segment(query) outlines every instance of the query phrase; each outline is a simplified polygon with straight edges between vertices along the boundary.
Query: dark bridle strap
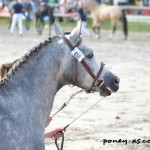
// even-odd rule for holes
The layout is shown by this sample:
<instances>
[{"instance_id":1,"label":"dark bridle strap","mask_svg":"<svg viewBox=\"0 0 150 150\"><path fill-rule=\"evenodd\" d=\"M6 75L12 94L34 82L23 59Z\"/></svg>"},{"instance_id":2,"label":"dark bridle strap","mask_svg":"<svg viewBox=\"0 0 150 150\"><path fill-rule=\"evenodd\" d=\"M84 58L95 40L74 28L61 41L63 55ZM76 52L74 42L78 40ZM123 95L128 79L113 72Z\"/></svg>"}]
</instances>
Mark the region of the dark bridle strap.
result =
<instances>
[{"instance_id":1,"label":"dark bridle strap","mask_svg":"<svg viewBox=\"0 0 150 150\"><path fill-rule=\"evenodd\" d=\"M84 67L86 70L94 80L94 81L98 80L98 79L93 72L89 66L84 59L81 61L81 63Z\"/></svg>"},{"instance_id":2,"label":"dark bridle strap","mask_svg":"<svg viewBox=\"0 0 150 150\"><path fill-rule=\"evenodd\" d=\"M104 63L102 62L101 61L101 65L98 73L96 77L98 78L96 79L98 79L102 72L104 67ZM96 80L94 80L91 87L93 87L95 84Z\"/></svg>"},{"instance_id":3,"label":"dark bridle strap","mask_svg":"<svg viewBox=\"0 0 150 150\"><path fill-rule=\"evenodd\" d=\"M82 39L79 40L75 46L73 46L69 40L63 35L59 35L60 38L64 40L63 41L68 45L66 46L70 46L68 47L72 50L71 51L76 47L77 47L81 44L82 40ZM75 62L75 66L76 70L74 82L73 84L75 84L76 81L78 81L78 64L76 60ZM74 57L74 59L75 59L75 58Z\"/></svg>"},{"instance_id":4,"label":"dark bridle strap","mask_svg":"<svg viewBox=\"0 0 150 150\"><path fill-rule=\"evenodd\" d=\"M77 47L81 44L82 40L80 37L80 39L76 44L74 47L71 42L63 35L59 35L60 38L63 39L64 42L70 47L71 51L76 47Z\"/></svg>"}]
</instances>

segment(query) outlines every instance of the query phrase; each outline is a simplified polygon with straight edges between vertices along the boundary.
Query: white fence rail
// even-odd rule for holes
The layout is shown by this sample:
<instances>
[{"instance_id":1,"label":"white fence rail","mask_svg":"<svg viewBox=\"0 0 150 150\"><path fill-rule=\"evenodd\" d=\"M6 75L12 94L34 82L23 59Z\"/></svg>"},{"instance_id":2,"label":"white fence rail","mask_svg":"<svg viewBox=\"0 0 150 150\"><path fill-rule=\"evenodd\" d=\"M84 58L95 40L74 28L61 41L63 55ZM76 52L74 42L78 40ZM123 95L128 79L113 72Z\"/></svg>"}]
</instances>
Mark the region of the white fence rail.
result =
<instances>
[{"instance_id":1,"label":"white fence rail","mask_svg":"<svg viewBox=\"0 0 150 150\"><path fill-rule=\"evenodd\" d=\"M143 22L150 23L150 16L138 15L127 15L127 20L130 22Z\"/></svg>"},{"instance_id":2,"label":"white fence rail","mask_svg":"<svg viewBox=\"0 0 150 150\"><path fill-rule=\"evenodd\" d=\"M126 5L124 6L117 6L121 9L126 10L150 10L150 6L132 6Z\"/></svg>"}]
</instances>

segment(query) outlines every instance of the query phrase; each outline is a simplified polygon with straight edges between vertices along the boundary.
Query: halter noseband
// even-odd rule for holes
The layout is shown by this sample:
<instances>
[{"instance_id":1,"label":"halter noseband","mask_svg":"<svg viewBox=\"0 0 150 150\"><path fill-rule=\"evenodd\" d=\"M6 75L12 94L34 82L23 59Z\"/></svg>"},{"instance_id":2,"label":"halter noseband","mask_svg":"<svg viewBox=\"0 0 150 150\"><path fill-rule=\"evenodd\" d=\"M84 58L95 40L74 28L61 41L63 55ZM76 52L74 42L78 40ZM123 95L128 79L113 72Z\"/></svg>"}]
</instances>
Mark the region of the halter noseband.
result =
<instances>
[{"instance_id":1,"label":"halter noseband","mask_svg":"<svg viewBox=\"0 0 150 150\"><path fill-rule=\"evenodd\" d=\"M100 68L97 74L98 75L95 75L90 67L83 58L80 62L84 67L89 74L94 80L91 86L91 89L86 90L86 92L90 93L90 92L94 91L92 89L92 87L94 87L96 81L100 82L98 83L99 85L97 86L102 87L104 85L104 81L102 80L100 80L98 79L102 72L104 67L104 65L102 62ZM73 49L74 50L77 46L78 50L80 45L82 41L81 37L79 40L74 47L71 42L63 35L59 35L59 36L67 45L70 49L72 53ZM75 83L77 80L78 74L78 70L77 61L76 62L76 72Z\"/></svg>"}]
</instances>

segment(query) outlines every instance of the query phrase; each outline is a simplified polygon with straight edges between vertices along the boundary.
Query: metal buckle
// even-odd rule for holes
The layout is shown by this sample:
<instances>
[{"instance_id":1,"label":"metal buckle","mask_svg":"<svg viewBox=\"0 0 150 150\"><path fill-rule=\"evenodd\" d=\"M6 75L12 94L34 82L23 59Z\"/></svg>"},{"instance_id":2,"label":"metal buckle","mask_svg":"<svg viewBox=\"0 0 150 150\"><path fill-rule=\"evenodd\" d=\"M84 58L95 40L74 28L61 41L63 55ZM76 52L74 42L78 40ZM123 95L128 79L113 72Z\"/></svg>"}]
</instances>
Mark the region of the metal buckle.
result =
<instances>
[{"instance_id":1,"label":"metal buckle","mask_svg":"<svg viewBox=\"0 0 150 150\"><path fill-rule=\"evenodd\" d=\"M104 84L104 80L103 79L99 79L101 80L98 80L98 87L101 88Z\"/></svg>"}]
</instances>

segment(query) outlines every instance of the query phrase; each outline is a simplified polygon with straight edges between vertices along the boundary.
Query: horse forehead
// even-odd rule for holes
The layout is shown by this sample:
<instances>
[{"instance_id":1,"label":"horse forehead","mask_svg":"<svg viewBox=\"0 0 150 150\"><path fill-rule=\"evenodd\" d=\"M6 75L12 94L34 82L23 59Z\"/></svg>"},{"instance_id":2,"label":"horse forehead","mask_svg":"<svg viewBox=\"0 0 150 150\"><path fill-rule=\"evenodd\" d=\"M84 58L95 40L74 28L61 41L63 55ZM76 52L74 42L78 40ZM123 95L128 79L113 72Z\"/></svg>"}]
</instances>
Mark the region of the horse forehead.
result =
<instances>
[{"instance_id":1,"label":"horse forehead","mask_svg":"<svg viewBox=\"0 0 150 150\"><path fill-rule=\"evenodd\" d=\"M79 47L79 48L86 56L91 53L93 53L92 47L91 49L89 46L88 46L82 43L81 44Z\"/></svg>"}]
</instances>

